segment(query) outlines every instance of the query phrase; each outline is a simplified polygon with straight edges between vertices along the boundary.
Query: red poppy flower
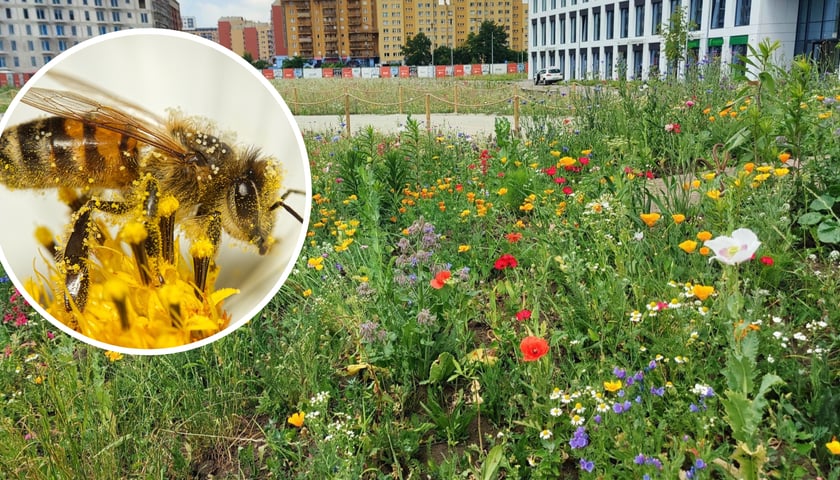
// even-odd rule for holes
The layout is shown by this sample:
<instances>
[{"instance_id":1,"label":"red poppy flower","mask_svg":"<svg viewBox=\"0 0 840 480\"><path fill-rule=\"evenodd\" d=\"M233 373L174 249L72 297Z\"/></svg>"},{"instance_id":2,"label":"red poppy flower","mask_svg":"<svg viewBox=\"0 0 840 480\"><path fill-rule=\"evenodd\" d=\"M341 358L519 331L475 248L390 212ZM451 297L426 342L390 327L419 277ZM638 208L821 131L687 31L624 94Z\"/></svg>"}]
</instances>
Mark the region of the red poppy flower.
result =
<instances>
[{"instance_id":1,"label":"red poppy flower","mask_svg":"<svg viewBox=\"0 0 840 480\"><path fill-rule=\"evenodd\" d=\"M763 265L772 266L774 263L774 261L772 257L768 256L762 256L760 259L761 263L765 264Z\"/></svg>"},{"instance_id":2,"label":"red poppy flower","mask_svg":"<svg viewBox=\"0 0 840 480\"><path fill-rule=\"evenodd\" d=\"M557 172L557 170L556 166L552 166L547 168L546 168L542 171L546 174L550 176L554 176Z\"/></svg>"},{"instance_id":3,"label":"red poppy flower","mask_svg":"<svg viewBox=\"0 0 840 480\"><path fill-rule=\"evenodd\" d=\"M445 285L446 281L451 278L451 273L448 271L440 271L430 282L431 287L437 289L441 289Z\"/></svg>"},{"instance_id":4,"label":"red poppy flower","mask_svg":"<svg viewBox=\"0 0 840 480\"><path fill-rule=\"evenodd\" d=\"M520 349L523 354L523 361L529 362L538 360L549 351L549 346L546 340L542 338L533 336L528 336L523 339L520 344Z\"/></svg>"},{"instance_id":5,"label":"red poppy flower","mask_svg":"<svg viewBox=\"0 0 840 480\"><path fill-rule=\"evenodd\" d=\"M585 156L580 158L579 157L578 161L581 165L585 166L589 164L590 160L590 158Z\"/></svg>"},{"instance_id":6,"label":"red poppy flower","mask_svg":"<svg viewBox=\"0 0 840 480\"><path fill-rule=\"evenodd\" d=\"M565 186L564 188L563 186L562 192L566 195L570 195L573 193L573 189L571 187L567 186Z\"/></svg>"},{"instance_id":7,"label":"red poppy flower","mask_svg":"<svg viewBox=\"0 0 840 480\"><path fill-rule=\"evenodd\" d=\"M566 179L563 177L555 177L554 180L554 182L558 184L562 184L566 182Z\"/></svg>"},{"instance_id":8,"label":"red poppy flower","mask_svg":"<svg viewBox=\"0 0 840 480\"><path fill-rule=\"evenodd\" d=\"M512 268L517 267L518 263L516 259L513 255L505 253L500 256L495 262L494 265L495 269L500 270L507 268Z\"/></svg>"},{"instance_id":9,"label":"red poppy flower","mask_svg":"<svg viewBox=\"0 0 840 480\"><path fill-rule=\"evenodd\" d=\"M531 318L531 311L527 309L523 309L516 313L515 318L520 322Z\"/></svg>"},{"instance_id":10,"label":"red poppy flower","mask_svg":"<svg viewBox=\"0 0 840 480\"><path fill-rule=\"evenodd\" d=\"M510 243L515 243L522 239L523 237L522 233L516 232L512 232L505 235L506 240Z\"/></svg>"}]
</instances>

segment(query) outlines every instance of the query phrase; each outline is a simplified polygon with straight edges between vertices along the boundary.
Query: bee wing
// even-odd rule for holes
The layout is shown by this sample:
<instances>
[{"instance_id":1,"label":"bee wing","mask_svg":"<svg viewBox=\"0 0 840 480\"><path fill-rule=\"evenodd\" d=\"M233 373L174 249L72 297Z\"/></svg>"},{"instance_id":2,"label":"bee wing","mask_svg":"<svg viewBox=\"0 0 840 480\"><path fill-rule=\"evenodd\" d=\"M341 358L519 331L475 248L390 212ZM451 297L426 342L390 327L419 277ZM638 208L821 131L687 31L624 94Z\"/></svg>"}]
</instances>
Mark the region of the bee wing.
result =
<instances>
[{"instance_id":1,"label":"bee wing","mask_svg":"<svg viewBox=\"0 0 840 480\"><path fill-rule=\"evenodd\" d=\"M85 96L73 92L33 87L27 93L21 101L26 104L57 116L95 125L102 128L126 135L178 157L184 156L187 152L181 143L172 137L162 122L151 115L142 112L145 116L152 117L145 120L138 118L139 114L130 114L120 109L105 105Z\"/></svg>"}]
</instances>

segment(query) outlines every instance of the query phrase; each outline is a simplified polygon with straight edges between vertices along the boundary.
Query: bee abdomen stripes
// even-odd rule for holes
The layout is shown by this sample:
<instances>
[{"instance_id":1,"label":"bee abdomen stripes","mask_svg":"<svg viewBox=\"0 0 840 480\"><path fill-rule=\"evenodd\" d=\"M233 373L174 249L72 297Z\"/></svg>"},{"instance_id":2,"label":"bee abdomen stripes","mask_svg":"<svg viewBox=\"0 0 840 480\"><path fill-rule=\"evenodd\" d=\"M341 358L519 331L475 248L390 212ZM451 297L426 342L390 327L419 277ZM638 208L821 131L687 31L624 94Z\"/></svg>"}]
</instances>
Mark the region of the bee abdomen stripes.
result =
<instances>
[{"instance_id":1,"label":"bee abdomen stripes","mask_svg":"<svg viewBox=\"0 0 840 480\"><path fill-rule=\"evenodd\" d=\"M129 184L138 177L138 140L120 133L74 120L57 117L49 118L28 122L6 130L0 139L0 181L12 188L94 187L107 188L118 188Z\"/></svg>"}]
</instances>

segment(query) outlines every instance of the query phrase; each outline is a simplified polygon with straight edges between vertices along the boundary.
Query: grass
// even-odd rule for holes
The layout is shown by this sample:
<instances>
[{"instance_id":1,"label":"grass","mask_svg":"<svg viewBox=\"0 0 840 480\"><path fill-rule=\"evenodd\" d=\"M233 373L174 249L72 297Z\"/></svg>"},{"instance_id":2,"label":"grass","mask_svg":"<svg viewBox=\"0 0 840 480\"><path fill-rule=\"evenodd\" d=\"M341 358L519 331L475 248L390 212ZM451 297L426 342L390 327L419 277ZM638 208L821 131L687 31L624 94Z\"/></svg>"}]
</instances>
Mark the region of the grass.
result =
<instances>
[{"instance_id":1,"label":"grass","mask_svg":"<svg viewBox=\"0 0 840 480\"><path fill-rule=\"evenodd\" d=\"M430 137L412 121L399 135L382 135L366 130L347 140L314 133L305 138L313 168L314 201L308 239L296 270L265 310L242 329L204 348L165 357L118 357L73 341L29 310L8 281L0 281L0 342L6 350L0 362L0 470L5 478L420 478L829 478L839 478L840 392L840 254L836 235L840 147L836 109L840 87L803 63L769 68L762 84L733 83L709 66L681 82L617 83L614 95L593 89L564 100L576 115L570 123L548 112L532 113L524 124L526 142L500 120L493 143L480 144L456 131ZM705 249L743 227L762 243L730 266Z\"/></svg>"}]
</instances>

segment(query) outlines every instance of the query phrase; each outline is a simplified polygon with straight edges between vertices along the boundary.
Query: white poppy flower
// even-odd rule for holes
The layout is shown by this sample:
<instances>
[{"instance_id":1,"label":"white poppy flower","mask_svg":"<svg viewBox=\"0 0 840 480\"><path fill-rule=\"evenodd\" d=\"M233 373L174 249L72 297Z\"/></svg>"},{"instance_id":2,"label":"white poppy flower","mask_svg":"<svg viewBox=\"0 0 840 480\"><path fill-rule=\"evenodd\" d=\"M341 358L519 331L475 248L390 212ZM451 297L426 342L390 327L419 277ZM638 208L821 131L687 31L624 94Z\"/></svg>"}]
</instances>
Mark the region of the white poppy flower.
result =
<instances>
[{"instance_id":1,"label":"white poppy flower","mask_svg":"<svg viewBox=\"0 0 840 480\"><path fill-rule=\"evenodd\" d=\"M731 236L720 236L704 242L705 246L712 250L714 256L710 260L717 260L724 264L731 265L739 264L751 259L761 243L754 232L749 229L743 228L739 228L731 233Z\"/></svg>"}]
</instances>

